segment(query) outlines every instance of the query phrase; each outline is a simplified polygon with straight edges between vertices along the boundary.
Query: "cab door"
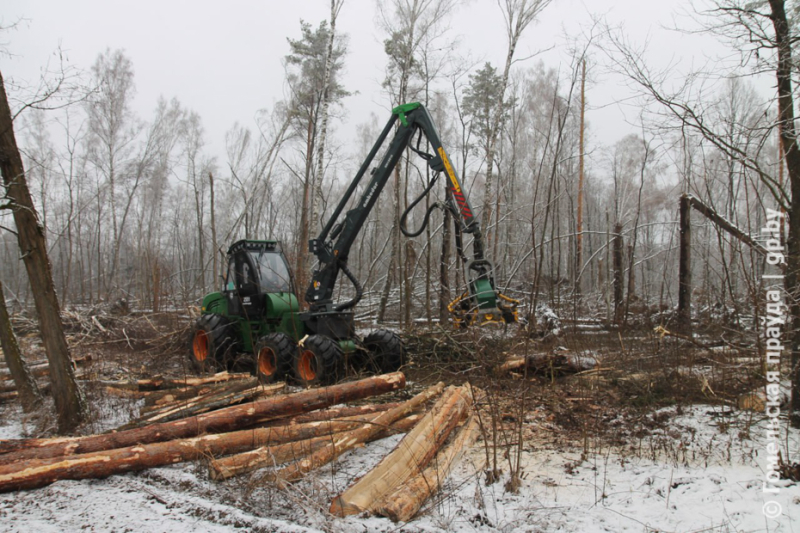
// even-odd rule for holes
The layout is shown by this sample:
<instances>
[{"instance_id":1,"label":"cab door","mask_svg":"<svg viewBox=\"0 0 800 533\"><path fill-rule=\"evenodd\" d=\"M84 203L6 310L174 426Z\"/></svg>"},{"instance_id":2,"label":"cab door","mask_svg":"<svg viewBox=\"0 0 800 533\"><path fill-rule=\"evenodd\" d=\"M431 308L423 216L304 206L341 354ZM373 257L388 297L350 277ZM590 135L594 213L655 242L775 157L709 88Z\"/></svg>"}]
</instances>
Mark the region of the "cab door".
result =
<instances>
[{"instance_id":1,"label":"cab door","mask_svg":"<svg viewBox=\"0 0 800 533\"><path fill-rule=\"evenodd\" d=\"M253 264L250 255L245 251L239 251L231 256L229 261L228 278L226 287L229 313L250 320L259 320L263 312L263 297L260 290L258 271Z\"/></svg>"}]
</instances>

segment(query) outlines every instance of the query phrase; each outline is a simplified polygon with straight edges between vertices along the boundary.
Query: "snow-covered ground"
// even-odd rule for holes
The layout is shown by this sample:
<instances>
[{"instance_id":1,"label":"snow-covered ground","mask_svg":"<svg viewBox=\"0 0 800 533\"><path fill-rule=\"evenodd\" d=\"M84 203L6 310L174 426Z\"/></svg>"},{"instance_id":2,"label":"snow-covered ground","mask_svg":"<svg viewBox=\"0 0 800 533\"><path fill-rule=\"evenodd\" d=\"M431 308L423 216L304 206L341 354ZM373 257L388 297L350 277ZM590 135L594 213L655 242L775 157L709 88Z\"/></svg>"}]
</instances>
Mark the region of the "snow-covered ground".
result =
<instances>
[{"instance_id":1,"label":"snow-covered ground","mask_svg":"<svg viewBox=\"0 0 800 533\"><path fill-rule=\"evenodd\" d=\"M763 493L764 467L763 416L745 412L727 413L723 408L698 405L679 412L673 407L656 414L671 417L664 427L614 448L587 446L587 450L558 444L553 428L544 419L536 422L534 437L525 443L523 484L517 495L505 491L503 481L487 486L481 473L484 455L480 441L460 464L444 490L417 519L401 527L383 518L359 516L337 519L325 513L330 499L379 461L401 439L398 435L350 452L333 465L298 483L290 492L280 493L258 482L258 475L221 484L209 481L202 464L184 464L98 480L58 482L44 489L0 495L0 530L43 533L50 531L241 531L274 532L326 531L347 532L384 531L655 532L800 532L800 485L784 481L779 494L768 499ZM800 457L800 431L784 432L783 451L795 463ZM18 437L24 429L4 416L0 424L0 438ZM767 519L761 510L767 499L777 500L784 512L776 519Z\"/></svg>"}]
</instances>

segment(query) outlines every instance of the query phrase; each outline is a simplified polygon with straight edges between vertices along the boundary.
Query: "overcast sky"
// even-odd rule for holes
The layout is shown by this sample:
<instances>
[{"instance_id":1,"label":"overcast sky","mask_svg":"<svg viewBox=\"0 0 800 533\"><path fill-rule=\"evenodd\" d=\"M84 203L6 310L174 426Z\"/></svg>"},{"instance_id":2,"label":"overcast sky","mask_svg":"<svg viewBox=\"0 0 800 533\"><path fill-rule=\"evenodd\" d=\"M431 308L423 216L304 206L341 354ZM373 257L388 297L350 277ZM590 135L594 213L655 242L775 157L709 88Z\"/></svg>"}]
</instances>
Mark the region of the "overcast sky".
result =
<instances>
[{"instance_id":1,"label":"overcast sky","mask_svg":"<svg viewBox=\"0 0 800 533\"><path fill-rule=\"evenodd\" d=\"M279 1L234 0L222 2L172 0L127 2L100 0L4 0L2 25L24 18L17 30L9 32L1 40L12 57L1 57L3 76L19 83L35 84L41 70L60 46L70 64L87 71L102 50L122 48L134 64L137 92L135 108L140 117L149 121L159 96L177 97L184 106L201 114L210 148L221 160L225 132L236 122L252 127L257 109L270 108L285 95L283 58L288 52L287 37L298 38L301 19L316 25L329 15L329 0ZM555 0L534 25L528 28L516 54L521 59L547 49L534 60L518 62L514 68L526 68L541 58L549 67L569 69L568 38L589 30L592 15L604 15L610 23L623 26L631 39L640 43L649 40L652 57L663 64L669 61L685 65L704 62L707 54L694 38L668 31L677 12L686 11L687 0ZM359 93L345 100L346 123L338 127L339 144L346 145L355 125L368 119L370 111L387 118L390 105L381 87L385 63L382 43L386 36L377 19L375 0L346 0L336 29L350 36L344 83L348 90ZM502 69L507 47L501 13L495 0L464 1L450 16L448 34L461 40L458 55L479 66L487 60ZM587 116L595 144L610 144L638 128L627 123L637 119L636 111L616 102L629 96L622 80L597 68L587 94L591 107Z\"/></svg>"}]
</instances>

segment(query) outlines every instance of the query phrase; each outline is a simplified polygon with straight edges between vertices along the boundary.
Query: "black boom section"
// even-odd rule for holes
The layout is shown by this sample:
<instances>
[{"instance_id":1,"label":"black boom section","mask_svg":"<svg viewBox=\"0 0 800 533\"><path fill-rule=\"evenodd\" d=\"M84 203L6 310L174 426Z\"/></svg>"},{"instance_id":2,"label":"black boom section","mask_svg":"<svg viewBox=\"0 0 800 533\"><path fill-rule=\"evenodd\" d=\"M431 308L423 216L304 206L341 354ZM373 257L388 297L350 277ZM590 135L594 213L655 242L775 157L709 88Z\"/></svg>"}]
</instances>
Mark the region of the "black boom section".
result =
<instances>
[{"instance_id":1,"label":"black boom section","mask_svg":"<svg viewBox=\"0 0 800 533\"><path fill-rule=\"evenodd\" d=\"M459 231L473 235L473 258L469 266L477 278L485 278L494 288L494 282L491 278L492 265L484 256L484 248L479 224L463 191L458 177L447 156L429 112L420 103L410 103L395 108L390 119L327 223L318 237L309 242L309 249L318 259L318 267L313 276L305 296L312 314L342 312L354 306L361 296L361 287L347 268L347 262L349 251L406 148L409 148L427 160L432 170L445 173L447 180L447 195L446 208L451 211L459 222ZM354 194L361 180L392 131L396 127L394 135L377 167L371 171L371 177L355 206L346 213L342 221L339 217ZM333 306L333 291L341 270L356 286L356 296L351 301ZM415 148L414 139L419 131L435 153L427 154L420 150L421 135Z\"/></svg>"}]
</instances>

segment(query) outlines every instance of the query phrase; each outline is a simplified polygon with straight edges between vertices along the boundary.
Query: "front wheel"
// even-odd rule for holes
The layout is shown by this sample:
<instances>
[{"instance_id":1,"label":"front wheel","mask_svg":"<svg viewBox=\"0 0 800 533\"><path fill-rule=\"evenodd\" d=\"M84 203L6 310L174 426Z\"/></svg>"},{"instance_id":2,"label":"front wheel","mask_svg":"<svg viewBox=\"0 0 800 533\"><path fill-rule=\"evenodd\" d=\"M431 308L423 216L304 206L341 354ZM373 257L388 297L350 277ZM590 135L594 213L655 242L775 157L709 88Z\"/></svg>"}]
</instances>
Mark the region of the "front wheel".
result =
<instances>
[{"instance_id":1,"label":"front wheel","mask_svg":"<svg viewBox=\"0 0 800 533\"><path fill-rule=\"evenodd\" d=\"M283 333L271 333L260 338L256 344L255 349L255 368L258 379L261 384L268 384L282 378L290 364L296 351L297 347L293 340L287 335Z\"/></svg>"},{"instance_id":2,"label":"front wheel","mask_svg":"<svg viewBox=\"0 0 800 533\"><path fill-rule=\"evenodd\" d=\"M403 342L397 334L389 330L379 329L369 334L364 340L363 344L367 351L367 368L372 371L387 373L396 371L406 363L406 356Z\"/></svg>"},{"instance_id":3,"label":"front wheel","mask_svg":"<svg viewBox=\"0 0 800 533\"><path fill-rule=\"evenodd\" d=\"M335 381L337 377L337 369L342 359L342 352L338 343L329 337L318 335L311 335L306 338L295 354L293 360L293 373L297 382L303 386L311 386Z\"/></svg>"},{"instance_id":4,"label":"front wheel","mask_svg":"<svg viewBox=\"0 0 800 533\"><path fill-rule=\"evenodd\" d=\"M195 372L202 373L223 369L235 351L235 340L232 322L224 316L216 314L208 314L200 317L196 323L192 335L190 354L190 365Z\"/></svg>"}]
</instances>

